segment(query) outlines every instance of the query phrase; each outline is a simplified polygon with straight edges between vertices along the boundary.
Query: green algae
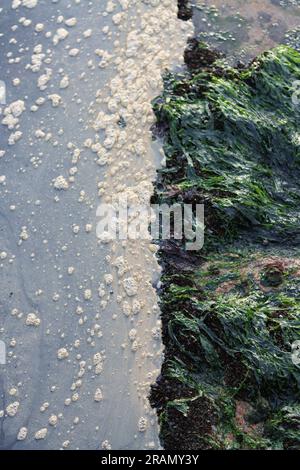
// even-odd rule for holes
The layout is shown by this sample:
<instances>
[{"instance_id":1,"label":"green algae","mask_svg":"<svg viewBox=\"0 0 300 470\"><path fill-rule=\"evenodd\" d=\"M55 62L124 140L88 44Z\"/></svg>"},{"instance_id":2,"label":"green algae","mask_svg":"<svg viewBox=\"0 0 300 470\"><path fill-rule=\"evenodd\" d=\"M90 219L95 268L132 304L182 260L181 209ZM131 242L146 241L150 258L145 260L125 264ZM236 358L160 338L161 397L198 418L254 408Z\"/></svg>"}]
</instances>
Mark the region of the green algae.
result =
<instances>
[{"instance_id":1,"label":"green algae","mask_svg":"<svg viewBox=\"0 0 300 470\"><path fill-rule=\"evenodd\" d=\"M164 178L171 176L172 184L182 191L194 190L200 192L213 207L223 229L231 231L237 224L246 228L250 227L257 237L268 234L281 241L283 237L299 242L299 211L300 189L298 184L300 173L300 135L298 131L299 109L292 103L293 83L300 78L300 55L293 50L284 47L280 47L260 57L247 70L223 69L220 77L209 71L200 71L184 82L188 92L181 94L180 84L173 76L166 78L164 95L154 104L159 123L169 126L165 147L168 165L164 172ZM178 155L181 157L181 170L176 172Z\"/></svg>"},{"instance_id":2,"label":"green algae","mask_svg":"<svg viewBox=\"0 0 300 470\"><path fill-rule=\"evenodd\" d=\"M261 55L247 67L236 69L228 67L221 56L210 51L201 43L192 42L186 55L189 72L166 75L164 93L154 103L158 128L164 132L166 167L159 172L155 200L161 202L204 203L206 215L205 245L201 252L185 252L185 244L171 239L160 246L160 258L163 268L162 287L160 293L165 351L165 360L160 378L152 391L151 399L159 414L162 442L166 449L300 449L300 366L291 361L292 344L300 339L300 282L299 233L300 161L299 108L292 103L293 83L300 78L300 54L284 45Z\"/></svg>"}]
</instances>

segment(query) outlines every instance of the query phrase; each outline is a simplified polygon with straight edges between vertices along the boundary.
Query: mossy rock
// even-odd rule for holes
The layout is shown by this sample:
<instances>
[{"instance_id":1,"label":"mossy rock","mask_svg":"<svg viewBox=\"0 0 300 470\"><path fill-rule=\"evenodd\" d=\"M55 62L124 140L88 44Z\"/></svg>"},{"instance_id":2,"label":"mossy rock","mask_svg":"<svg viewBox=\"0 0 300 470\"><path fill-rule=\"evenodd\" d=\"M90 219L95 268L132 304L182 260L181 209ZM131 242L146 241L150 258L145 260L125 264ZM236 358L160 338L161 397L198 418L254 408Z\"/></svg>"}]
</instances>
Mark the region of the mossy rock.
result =
<instances>
[{"instance_id":1,"label":"mossy rock","mask_svg":"<svg viewBox=\"0 0 300 470\"><path fill-rule=\"evenodd\" d=\"M200 48L199 60L187 73L165 76L165 92L154 104L159 128L164 129L167 164L159 173L155 201L159 202L204 203L206 211L206 232L204 249L200 252L186 252L184 243L172 240L161 245L160 256L163 272L161 298L165 360L160 379L153 389L151 399L160 416L162 441L167 449L300 449L300 366L292 360L292 345L300 339L300 205L300 159L299 108L292 103L293 83L300 79L300 54L283 45L260 56L245 69L227 68L220 59L211 62L212 52L204 59L206 46L193 44L193 48Z\"/></svg>"}]
</instances>

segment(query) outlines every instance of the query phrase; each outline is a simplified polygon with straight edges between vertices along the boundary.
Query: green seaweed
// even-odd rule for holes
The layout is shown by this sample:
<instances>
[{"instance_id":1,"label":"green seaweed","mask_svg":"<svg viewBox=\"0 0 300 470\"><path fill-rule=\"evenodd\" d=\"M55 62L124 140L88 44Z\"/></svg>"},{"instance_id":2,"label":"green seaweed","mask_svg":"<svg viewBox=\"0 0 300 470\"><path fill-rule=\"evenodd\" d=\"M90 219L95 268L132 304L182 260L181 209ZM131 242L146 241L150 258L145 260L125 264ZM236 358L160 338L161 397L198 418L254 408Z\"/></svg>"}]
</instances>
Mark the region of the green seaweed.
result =
<instances>
[{"instance_id":1,"label":"green seaweed","mask_svg":"<svg viewBox=\"0 0 300 470\"><path fill-rule=\"evenodd\" d=\"M300 79L300 53L284 45L261 55L247 67L236 69L227 67L202 44L193 42L188 59L193 66L186 73L166 75L164 92L154 103L158 129L163 129L166 167L159 171L155 200L159 202L204 203L206 215L205 246L201 252L186 252L185 243L171 240L160 245L160 259L163 269L162 287L160 293L165 351L165 359L160 380L152 389L151 399L160 416L161 438L166 449L300 449L300 366L292 362L291 349L293 343L300 339L300 266L299 252L300 234L300 159L299 108L292 103L293 82Z\"/></svg>"},{"instance_id":2,"label":"green seaweed","mask_svg":"<svg viewBox=\"0 0 300 470\"><path fill-rule=\"evenodd\" d=\"M293 82L300 79L300 55L288 47L280 47L260 57L246 70L227 69L225 76L217 76L211 71L201 72L186 80L187 93L178 96L178 83L173 75L166 78L164 95L153 104L159 121L168 127L165 151L167 158L167 166L162 172L165 182L169 181L183 191L198 191L207 204L211 204L223 232L236 232L236 227L249 229L260 239L266 234L281 241L283 238L299 242L299 212L300 190L298 182L300 175L300 135L298 131L299 110L292 102Z\"/></svg>"}]
</instances>

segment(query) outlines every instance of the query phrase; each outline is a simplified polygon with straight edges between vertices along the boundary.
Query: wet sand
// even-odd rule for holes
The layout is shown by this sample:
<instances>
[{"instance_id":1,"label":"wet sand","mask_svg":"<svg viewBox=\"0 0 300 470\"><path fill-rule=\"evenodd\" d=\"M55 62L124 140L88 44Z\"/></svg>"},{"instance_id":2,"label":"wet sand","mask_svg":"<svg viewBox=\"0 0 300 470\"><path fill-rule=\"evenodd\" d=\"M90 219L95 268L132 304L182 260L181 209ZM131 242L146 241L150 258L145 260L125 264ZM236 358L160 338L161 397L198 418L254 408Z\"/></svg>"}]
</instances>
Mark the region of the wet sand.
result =
<instances>
[{"instance_id":1,"label":"wet sand","mask_svg":"<svg viewBox=\"0 0 300 470\"><path fill-rule=\"evenodd\" d=\"M151 195L157 157L152 145L150 128L154 119L150 100L162 90L161 73L173 63L180 63L189 26L177 20L176 6L165 1L163 7L154 2L41 0L3 1L0 10L1 78L6 83L6 103L1 106L0 183L0 291L0 340L5 342L7 351L6 365L0 365L0 448L5 449L130 449L159 448L157 418L148 401L149 388L159 372L161 363L160 323L155 286L158 280L158 268L155 256L156 249L150 242L122 241L103 243L96 233L98 205L126 195L138 201Z\"/></svg>"}]
</instances>

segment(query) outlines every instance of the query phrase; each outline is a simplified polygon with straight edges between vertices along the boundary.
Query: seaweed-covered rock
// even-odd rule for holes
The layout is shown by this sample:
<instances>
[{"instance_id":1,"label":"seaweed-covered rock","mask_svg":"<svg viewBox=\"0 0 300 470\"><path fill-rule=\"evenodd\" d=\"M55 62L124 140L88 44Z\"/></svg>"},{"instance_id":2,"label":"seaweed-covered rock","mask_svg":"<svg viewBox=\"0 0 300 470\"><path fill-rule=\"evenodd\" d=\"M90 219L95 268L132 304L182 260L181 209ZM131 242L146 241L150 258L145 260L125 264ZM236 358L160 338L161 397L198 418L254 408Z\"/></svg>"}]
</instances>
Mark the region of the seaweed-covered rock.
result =
<instances>
[{"instance_id":1,"label":"seaweed-covered rock","mask_svg":"<svg viewBox=\"0 0 300 470\"><path fill-rule=\"evenodd\" d=\"M192 8L189 0L178 0L178 18L182 20L187 21L191 19L192 17Z\"/></svg>"},{"instance_id":2,"label":"seaweed-covered rock","mask_svg":"<svg viewBox=\"0 0 300 470\"><path fill-rule=\"evenodd\" d=\"M292 347L300 338L300 182L300 160L299 107L292 103L293 83L300 79L300 54L284 45L263 54L247 67L239 69L228 68L219 58L212 64L209 56L205 62L205 46L198 45L202 50L200 61L186 73L166 76L164 94L154 103L158 124L165 134L166 167L160 171L155 198L157 202L204 203L206 215L205 248L199 252L185 252L185 243L172 240L161 245L160 257L163 268L161 303L165 360L160 378L152 390L151 399L160 417L162 442L166 449L300 449L300 365L292 358Z\"/></svg>"}]
</instances>

